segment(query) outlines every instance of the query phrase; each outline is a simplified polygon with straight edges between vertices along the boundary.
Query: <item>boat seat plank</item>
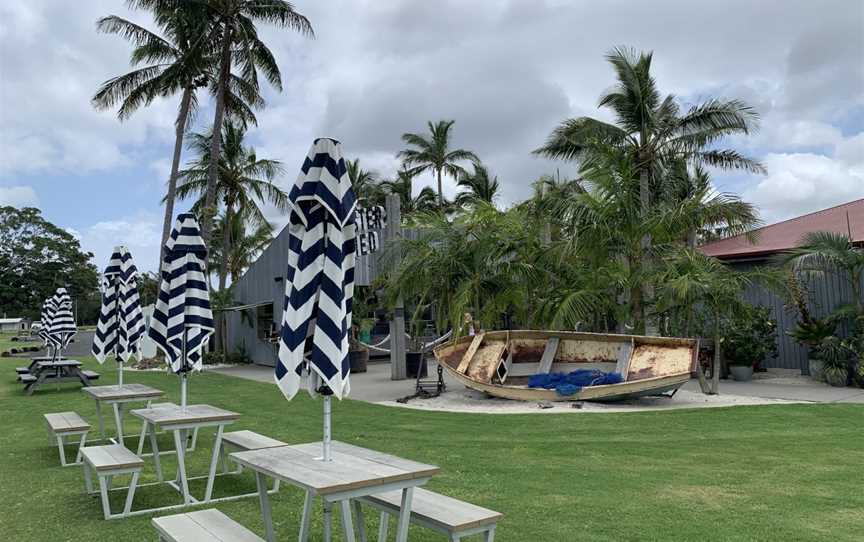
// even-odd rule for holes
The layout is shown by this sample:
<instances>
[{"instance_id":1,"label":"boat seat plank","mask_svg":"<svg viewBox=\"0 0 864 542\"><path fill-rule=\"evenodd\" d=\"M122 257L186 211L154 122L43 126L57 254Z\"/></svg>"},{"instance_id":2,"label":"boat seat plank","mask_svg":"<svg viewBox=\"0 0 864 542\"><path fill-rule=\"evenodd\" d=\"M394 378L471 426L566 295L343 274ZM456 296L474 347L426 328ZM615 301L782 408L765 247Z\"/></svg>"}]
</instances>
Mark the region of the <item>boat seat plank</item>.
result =
<instances>
[{"instance_id":1,"label":"boat seat plank","mask_svg":"<svg viewBox=\"0 0 864 542\"><path fill-rule=\"evenodd\" d=\"M463 356L457 369L457 372L461 374L465 374L469 367L472 359L477 351L480 347L485 337L485 333L480 333L474 337L468 349Z\"/></svg>"},{"instance_id":2,"label":"boat seat plank","mask_svg":"<svg viewBox=\"0 0 864 542\"><path fill-rule=\"evenodd\" d=\"M465 374L469 377L484 382L491 382L493 376L504 355L507 345L505 342L497 342L484 345L474 355Z\"/></svg>"},{"instance_id":3,"label":"boat seat plank","mask_svg":"<svg viewBox=\"0 0 864 542\"><path fill-rule=\"evenodd\" d=\"M632 340L631 341L622 345L618 352L615 371L622 376L625 382L627 379L630 363L630 362L634 348L634 344Z\"/></svg>"},{"instance_id":4,"label":"boat seat plank","mask_svg":"<svg viewBox=\"0 0 864 542\"><path fill-rule=\"evenodd\" d=\"M556 337L550 337L545 346L540 362L538 373L549 373L551 369L554 358L557 352L560 341L560 338Z\"/></svg>"}]
</instances>

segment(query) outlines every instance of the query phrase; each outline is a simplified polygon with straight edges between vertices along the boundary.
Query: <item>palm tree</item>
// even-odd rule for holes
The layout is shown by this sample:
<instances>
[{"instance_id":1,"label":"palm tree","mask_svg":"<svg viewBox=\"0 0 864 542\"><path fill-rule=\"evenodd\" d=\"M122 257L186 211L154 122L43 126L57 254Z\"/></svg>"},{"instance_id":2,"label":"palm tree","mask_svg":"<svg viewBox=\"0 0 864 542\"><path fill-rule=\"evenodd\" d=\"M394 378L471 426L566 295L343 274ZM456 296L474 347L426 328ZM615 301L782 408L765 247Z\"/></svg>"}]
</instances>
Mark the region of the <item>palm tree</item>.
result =
<instances>
[{"instance_id":1,"label":"palm tree","mask_svg":"<svg viewBox=\"0 0 864 542\"><path fill-rule=\"evenodd\" d=\"M850 236L834 232L820 232L808 232L803 238L801 246L791 250L782 256L780 260L791 264L794 270L801 273L817 275L834 274L838 276L849 285L853 298L852 306L842 308L838 316L864 315L864 293L862 293L862 282L864 282L864 248L855 246Z\"/></svg>"},{"instance_id":2,"label":"palm tree","mask_svg":"<svg viewBox=\"0 0 864 542\"><path fill-rule=\"evenodd\" d=\"M490 178L490 174L487 168L479 162L473 164L473 173L463 172L459 174L457 185L464 190L456 195L454 203L459 206L470 206L480 201L492 204L497 197L499 188L499 184L497 176Z\"/></svg>"},{"instance_id":3,"label":"palm tree","mask_svg":"<svg viewBox=\"0 0 864 542\"><path fill-rule=\"evenodd\" d=\"M229 225L231 232L226 236L224 230L226 223L224 212L217 220L215 224L212 246L208 256L210 262L209 269L218 269L224 259L228 261L228 272L233 284L237 281L253 262L258 255L269 246L273 239L273 226L268 222L260 223L249 233L246 229L246 220L242 213L235 213ZM227 254L223 247L225 237L231 239L231 245Z\"/></svg>"},{"instance_id":4,"label":"palm tree","mask_svg":"<svg viewBox=\"0 0 864 542\"><path fill-rule=\"evenodd\" d=\"M359 158L346 162L347 172L356 197L365 204L372 205L382 205L384 194L376 172L363 169L360 164Z\"/></svg>"},{"instance_id":5,"label":"palm tree","mask_svg":"<svg viewBox=\"0 0 864 542\"><path fill-rule=\"evenodd\" d=\"M544 145L533 152L553 159L576 160L584 167L593 167L598 156L602 162L607 146L625 149L639 172L639 195L641 212L646 218L660 193L660 185L669 167L682 160L691 165L706 164L714 167L743 169L755 172L764 172L763 166L733 150L716 149L712 146L724 137L735 134L747 134L755 128L759 116L750 107L738 100L723 101L714 99L692 107L682 115L673 95L662 97L651 73L652 54L618 48L606 55L617 75L617 85L600 97L599 106L610 108L615 118L614 124L588 117L567 119L551 133ZM647 232L642 240L639 266L651 266L651 237ZM653 297L653 284L647 281L639 294L649 304Z\"/></svg>"},{"instance_id":6,"label":"palm tree","mask_svg":"<svg viewBox=\"0 0 864 542\"><path fill-rule=\"evenodd\" d=\"M295 11L291 3L281 0L209 0L207 4L211 12L211 18L214 22L213 43L218 44L218 77L215 87L215 108L210 151L207 189L204 197L202 233L205 243L210 243L213 215L214 217L218 191L221 137L228 93L231 83L230 77L232 66L236 63L244 77L257 91L259 70L273 87L281 91L281 73L272 53L258 35L256 23L269 23L281 28L288 28L310 37L314 36L313 29L307 18Z\"/></svg>"},{"instance_id":7,"label":"palm tree","mask_svg":"<svg viewBox=\"0 0 864 542\"><path fill-rule=\"evenodd\" d=\"M158 97L168 97L178 92L182 93L175 125L175 141L167 193L160 251L163 250L172 225L176 186L184 135L197 109L196 89L208 84L208 64L206 44L202 36L206 34L208 22L200 5L189 3L173 9L162 6L153 6L154 17L164 36L159 35L119 16L111 15L97 20L97 31L122 36L136 45L131 55L131 64L137 69L105 81L91 100L94 107L101 110L120 105L117 114L121 122L127 119L138 109L149 104ZM160 252L160 262L164 255Z\"/></svg>"},{"instance_id":8,"label":"palm tree","mask_svg":"<svg viewBox=\"0 0 864 542\"><path fill-rule=\"evenodd\" d=\"M414 213L424 211L429 211L438 208L438 199L434 191L429 187L424 187L417 196L413 196L413 180L414 174L405 167L397 173L396 179L382 181L380 185L385 195L388 194L395 194L399 196L401 212L403 218L407 218Z\"/></svg>"},{"instance_id":9,"label":"palm tree","mask_svg":"<svg viewBox=\"0 0 864 542\"><path fill-rule=\"evenodd\" d=\"M428 138L420 134L406 133L402 135L402 140L407 144L414 147L401 151L398 155L406 166L411 167L412 176L428 171L433 172L437 177L438 197L439 207L444 208L442 176L445 173L456 179L465 170L458 164L465 161L480 162L473 152L461 149L450 150L451 129L455 121L451 120L442 120L435 123L427 122L431 137Z\"/></svg>"},{"instance_id":10,"label":"palm tree","mask_svg":"<svg viewBox=\"0 0 864 542\"><path fill-rule=\"evenodd\" d=\"M288 195L273 183L274 179L283 173L283 165L275 160L257 158L254 148L244 146L245 128L229 120L225 125L221 135L223 149L218 167L219 177L216 193L224 207L224 221L232 225L236 215L242 216L244 222L257 226L267 224L261 205L271 204L282 210L289 208ZM206 195L209 189L210 154L211 140L215 136L212 131L206 134L196 133L190 134L190 148L196 156L188 168L180 172L181 183L177 190L177 196L182 199L196 194L199 198L192 208L198 212L206 203ZM226 286L229 269L229 258L221 258L218 278L220 291ZM222 228L222 246L225 253L231 254L233 245L232 228Z\"/></svg>"}]
</instances>

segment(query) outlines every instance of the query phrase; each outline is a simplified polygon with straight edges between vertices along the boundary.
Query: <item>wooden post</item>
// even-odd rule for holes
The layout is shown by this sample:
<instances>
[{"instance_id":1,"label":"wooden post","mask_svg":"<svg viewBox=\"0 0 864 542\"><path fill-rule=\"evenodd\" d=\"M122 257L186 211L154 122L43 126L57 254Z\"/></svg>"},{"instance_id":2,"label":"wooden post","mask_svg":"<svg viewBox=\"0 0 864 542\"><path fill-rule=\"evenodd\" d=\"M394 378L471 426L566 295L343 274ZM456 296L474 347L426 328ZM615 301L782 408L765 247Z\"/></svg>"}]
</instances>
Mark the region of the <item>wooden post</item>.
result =
<instances>
[{"instance_id":1,"label":"wooden post","mask_svg":"<svg viewBox=\"0 0 864 542\"><path fill-rule=\"evenodd\" d=\"M400 296L396 302L390 324L390 346L391 380L402 380L407 378L406 355L404 302ZM389 194L386 198L387 225L384 231L384 247L392 240L401 237L401 204L398 194ZM393 263L394 268L398 266L402 257L396 256Z\"/></svg>"}]
</instances>

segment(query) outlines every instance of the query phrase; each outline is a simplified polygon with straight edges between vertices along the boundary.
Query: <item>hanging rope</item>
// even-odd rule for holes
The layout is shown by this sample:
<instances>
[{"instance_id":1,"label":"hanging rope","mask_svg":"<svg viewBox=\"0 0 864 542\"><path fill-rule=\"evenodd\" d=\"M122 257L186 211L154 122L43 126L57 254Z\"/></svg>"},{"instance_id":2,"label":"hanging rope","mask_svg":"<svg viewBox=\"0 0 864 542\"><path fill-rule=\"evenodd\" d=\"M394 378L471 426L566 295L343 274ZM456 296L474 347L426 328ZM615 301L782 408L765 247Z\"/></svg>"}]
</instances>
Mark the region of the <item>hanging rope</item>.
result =
<instances>
[{"instance_id":1,"label":"hanging rope","mask_svg":"<svg viewBox=\"0 0 864 542\"><path fill-rule=\"evenodd\" d=\"M390 353L390 349L380 347L391 338L389 333L388 335L378 342L374 344L368 344L358 340L360 344L369 349L385 353ZM435 346L447 340L452 334L452 330L434 340L423 344L424 349ZM410 335L405 333L406 338L411 339Z\"/></svg>"}]
</instances>

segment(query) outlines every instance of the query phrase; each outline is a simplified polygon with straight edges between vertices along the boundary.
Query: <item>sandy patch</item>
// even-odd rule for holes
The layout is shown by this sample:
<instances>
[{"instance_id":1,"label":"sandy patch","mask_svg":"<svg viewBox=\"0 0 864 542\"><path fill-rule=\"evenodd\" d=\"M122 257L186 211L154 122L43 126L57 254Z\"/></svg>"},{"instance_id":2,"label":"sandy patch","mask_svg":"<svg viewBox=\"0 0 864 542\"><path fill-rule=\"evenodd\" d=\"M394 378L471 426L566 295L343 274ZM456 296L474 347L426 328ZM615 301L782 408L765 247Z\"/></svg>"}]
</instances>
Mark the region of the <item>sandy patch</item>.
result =
<instances>
[{"instance_id":1,"label":"sandy patch","mask_svg":"<svg viewBox=\"0 0 864 542\"><path fill-rule=\"evenodd\" d=\"M423 410L474 413L506 414L529 413L589 413L655 411L692 408L702 408L774 404L790 404L798 402L776 399L721 394L712 396L685 390L679 390L674 397L647 397L612 403L576 402L561 402L545 403L546 408L542 408L538 402L526 402L490 397L481 392L467 388L463 388L446 392L437 398L425 399L412 399L406 405L392 401L383 401L376 404Z\"/></svg>"}]
</instances>

